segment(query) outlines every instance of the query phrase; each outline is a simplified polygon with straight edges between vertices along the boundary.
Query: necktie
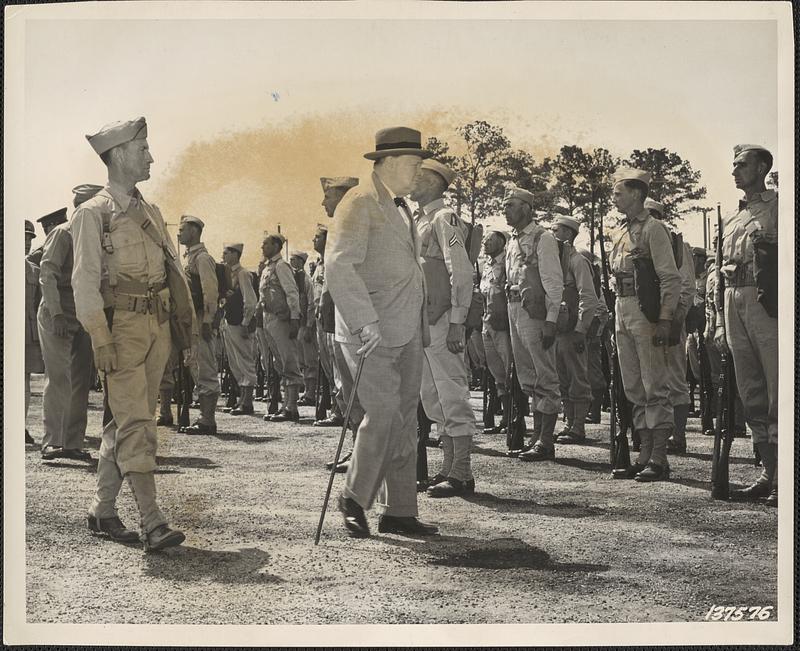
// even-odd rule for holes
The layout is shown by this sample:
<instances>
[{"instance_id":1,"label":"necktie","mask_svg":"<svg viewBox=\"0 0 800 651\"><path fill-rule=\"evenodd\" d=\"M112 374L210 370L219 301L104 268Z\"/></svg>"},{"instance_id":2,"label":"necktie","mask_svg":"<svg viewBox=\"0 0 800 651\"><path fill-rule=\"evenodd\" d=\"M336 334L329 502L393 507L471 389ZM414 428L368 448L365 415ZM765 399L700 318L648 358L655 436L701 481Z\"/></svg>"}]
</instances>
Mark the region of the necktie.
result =
<instances>
[{"instance_id":1,"label":"necktie","mask_svg":"<svg viewBox=\"0 0 800 651\"><path fill-rule=\"evenodd\" d=\"M403 210L408 219L409 231L413 243L415 239L414 236L414 221L412 217L411 212L405 200L401 197L395 197L394 200L395 205Z\"/></svg>"}]
</instances>

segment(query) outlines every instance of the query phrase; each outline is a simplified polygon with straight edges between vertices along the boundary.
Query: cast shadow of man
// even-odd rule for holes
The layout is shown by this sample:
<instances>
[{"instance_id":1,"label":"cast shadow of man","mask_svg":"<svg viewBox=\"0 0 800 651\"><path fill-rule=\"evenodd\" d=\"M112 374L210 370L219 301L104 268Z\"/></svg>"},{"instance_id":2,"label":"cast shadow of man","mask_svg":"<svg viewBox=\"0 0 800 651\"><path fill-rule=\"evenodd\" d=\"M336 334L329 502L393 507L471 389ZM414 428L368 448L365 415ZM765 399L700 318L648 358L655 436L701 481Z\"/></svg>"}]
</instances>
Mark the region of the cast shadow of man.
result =
<instances>
[{"instance_id":1,"label":"cast shadow of man","mask_svg":"<svg viewBox=\"0 0 800 651\"><path fill-rule=\"evenodd\" d=\"M279 583L284 581L281 577L267 573L262 569L270 563L270 554L263 550L252 546L235 550L210 550L184 545L160 552L146 554L144 573L148 576L168 579L183 582L200 582L210 580L216 583L241 585Z\"/></svg>"}]
</instances>

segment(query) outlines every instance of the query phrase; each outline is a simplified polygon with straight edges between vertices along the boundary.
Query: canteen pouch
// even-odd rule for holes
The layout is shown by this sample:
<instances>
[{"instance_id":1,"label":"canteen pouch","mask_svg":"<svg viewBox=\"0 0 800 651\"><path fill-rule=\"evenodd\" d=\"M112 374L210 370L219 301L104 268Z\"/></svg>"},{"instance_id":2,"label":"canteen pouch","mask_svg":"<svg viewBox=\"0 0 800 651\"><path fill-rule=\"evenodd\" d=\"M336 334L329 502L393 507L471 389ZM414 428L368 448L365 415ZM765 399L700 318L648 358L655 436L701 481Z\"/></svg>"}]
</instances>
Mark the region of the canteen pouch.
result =
<instances>
[{"instance_id":1,"label":"canteen pouch","mask_svg":"<svg viewBox=\"0 0 800 651\"><path fill-rule=\"evenodd\" d=\"M483 305L483 298L479 291L473 291L470 305L465 322L465 327L474 330L482 330Z\"/></svg>"},{"instance_id":2,"label":"canteen pouch","mask_svg":"<svg viewBox=\"0 0 800 651\"><path fill-rule=\"evenodd\" d=\"M556 331L562 334L574 331L578 320L578 312L579 300L577 288L571 284L567 285L566 280L569 275L569 259L572 252L572 248L569 244L558 242L562 272L562 276L565 280L560 307L556 322Z\"/></svg>"},{"instance_id":3,"label":"canteen pouch","mask_svg":"<svg viewBox=\"0 0 800 651\"><path fill-rule=\"evenodd\" d=\"M429 323L433 325L450 309L452 299L449 273L443 259L428 257L421 257L421 265L425 274L426 288L426 307Z\"/></svg>"},{"instance_id":4,"label":"canteen pouch","mask_svg":"<svg viewBox=\"0 0 800 651\"><path fill-rule=\"evenodd\" d=\"M485 304L486 322L496 331L509 331L509 326L508 309L507 302L501 292L497 291L492 293L490 298L486 298Z\"/></svg>"},{"instance_id":5,"label":"canteen pouch","mask_svg":"<svg viewBox=\"0 0 800 651\"><path fill-rule=\"evenodd\" d=\"M640 255L632 257L634 272L634 285L639 307L649 322L658 323L660 311L660 283L652 259Z\"/></svg>"},{"instance_id":6,"label":"canteen pouch","mask_svg":"<svg viewBox=\"0 0 800 651\"><path fill-rule=\"evenodd\" d=\"M524 261L524 275L519 284L520 299L522 307L532 319L545 320L547 316L546 295L538 267L538 259L535 254ZM532 251L536 251L542 231L538 231L531 244Z\"/></svg>"},{"instance_id":7,"label":"canteen pouch","mask_svg":"<svg viewBox=\"0 0 800 651\"><path fill-rule=\"evenodd\" d=\"M223 308L226 320L229 325L241 325L243 318L243 311L244 309L242 291L238 287L231 291L225 301L224 307Z\"/></svg>"},{"instance_id":8,"label":"canteen pouch","mask_svg":"<svg viewBox=\"0 0 800 651\"><path fill-rule=\"evenodd\" d=\"M761 241L753 244L754 251L753 272L757 289L757 301L762 305L769 316L777 319L778 311L778 251L777 244Z\"/></svg>"}]
</instances>

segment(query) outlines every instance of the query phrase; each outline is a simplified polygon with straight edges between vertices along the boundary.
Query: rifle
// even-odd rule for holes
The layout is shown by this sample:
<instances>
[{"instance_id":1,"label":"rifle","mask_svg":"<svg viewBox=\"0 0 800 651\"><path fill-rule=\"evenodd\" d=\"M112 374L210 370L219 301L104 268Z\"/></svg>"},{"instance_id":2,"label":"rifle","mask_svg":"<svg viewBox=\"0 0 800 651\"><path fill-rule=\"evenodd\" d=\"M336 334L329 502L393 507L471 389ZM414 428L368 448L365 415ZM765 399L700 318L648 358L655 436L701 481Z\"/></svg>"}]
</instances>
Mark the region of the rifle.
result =
<instances>
[{"instance_id":1,"label":"rifle","mask_svg":"<svg viewBox=\"0 0 800 651\"><path fill-rule=\"evenodd\" d=\"M483 422L484 428L495 428L495 423L493 405L490 396L489 376L492 374L484 372L482 379L482 406Z\"/></svg>"},{"instance_id":2,"label":"rifle","mask_svg":"<svg viewBox=\"0 0 800 651\"><path fill-rule=\"evenodd\" d=\"M714 431L714 445L712 458L711 491L711 499L724 500L729 499L729 468L730 452L734 436L735 406L735 386L734 369L730 353L726 346L721 346L721 368L717 399L717 422ZM724 276L722 272L722 247L723 235L721 211L718 203L717 210L716 284L715 293L715 307L720 318L721 327L725 333L724 312Z\"/></svg>"},{"instance_id":3,"label":"rifle","mask_svg":"<svg viewBox=\"0 0 800 651\"><path fill-rule=\"evenodd\" d=\"M315 393L315 403L316 407L315 416L315 420L324 420L327 416L327 412L332 406L330 391L330 384L326 374L323 369L320 355L317 370L317 379Z\"/></svg>"},{"instance_id":4,"label":"rifle","mask_svg":"<svg viewBox=\"0 0 800 651\"><path fill-rule=\"evenodd\" d=\"M713 416L714 408L714 397L710 366L706 341L703 332L698 332L698 350L700 373L700 396L701 426L703 432L712 432L714 428Z\"/></svg>"},{"instance_id":5,"label":"rifle","mask_svg":"<svg viewBox=\"0 0 800 651\"><path fill-rule=\"evenodd\" d=\"M601 336L601 344L605 351L606 356L610 357L609 397L610 413L610 462L613 470L623 470L630 467L630 450L627 435L627 431L631 423L630 415L631 411L621 380L621 372L616 344L613 340L610 352ZM604 297L609 313L609 322L611 338L613 337L616 316L615 307L616 296L611 289L609 280L610 270L605 243L602 217L598 223L598 236L600 247L603 290Z\"/></svg>"},{"instance_id":6,"label":"rifle","mask_svg":"<svg viewBox=\"0 0 800 651\"><path fill-rule=\"evenodd\" d=\"M427 446L428 438L431 430L432 422L426 415L421 399L418 403L417 416L417 421L418 425L417 430L418 438L417 445L416 468L416 480L420 489L422 487L421 481L426 489L429 478L428 473Z\"/></svg>"},{"instance_id":7,"label":"rifle","mask_svg":"<svg viewBox=\"0 0 800 651\"><path fill-rule=\"evenodd\" d=\"M256 357L256 384L254 392L254 399L261 401L264 397L265 383L265 375L262 363L261 362L261 354L259 353Z\"/></svg>"},{"instance_id":8,"label":"rifle","mask_svg":"<svg viewBox=\"0 0 800 651\"><path fill-rule=\"evenodd\" d=\"M182 432L190 423L189 409L192 401L193 384L193 380L190 373L188 373L183 361L183 351L178 351L178 363L177 400L177 421L178 431Z\"/></svg>"},{"instance_id":9,"label":"rifle","mask_svg":"<svg viewBox=\"0 0 800 651\"><path fill-rule=\"evenodd\" d=\"M521 450L524 446L524 438L527 431L525 420L525 396L522 391L517 374L515 362L512 360L509 372L507 386L509 391L506 395L507 405L507 415L506 442L509 450Z\"/></svg>"},{"instance_id":10,"label":"rifle","mask_svg":"<svg viewBox=\"0 0 800 651\"><path fill-rule=\"evenodd\" d=\"M268 392L268 414L276 414L279 410L279 404L281 400L280 378L275 368L274 357L270 350L268 358L267 380L268 384L267 388Z\"/></svg>"}]
</instances>

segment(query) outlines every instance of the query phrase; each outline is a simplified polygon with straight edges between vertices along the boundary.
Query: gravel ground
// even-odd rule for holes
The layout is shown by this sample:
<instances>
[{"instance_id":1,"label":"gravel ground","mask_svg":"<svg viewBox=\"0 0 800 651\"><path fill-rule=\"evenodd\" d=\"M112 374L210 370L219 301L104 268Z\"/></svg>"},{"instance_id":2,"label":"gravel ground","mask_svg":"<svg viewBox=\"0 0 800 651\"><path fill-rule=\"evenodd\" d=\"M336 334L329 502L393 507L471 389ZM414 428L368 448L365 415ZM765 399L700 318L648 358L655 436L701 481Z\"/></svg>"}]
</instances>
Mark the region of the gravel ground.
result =
<instances>
[{"instance_id":1,"label":"gravel ground","mask_svg":"<svg viewBox=\"0 0 800 651\"><path fill-rule=\"evenodd\" d=\"M339 430L312 428L313 408L301 408L301 424L263 423L266 404L256 402L257 417L218 415L220 433L214 437L191 437L160 427L157 481L160 505L172 524L186 533L185 545L153 555L88 535L84 517L94 489L94 466L78 462L43 463L37 446L26 449L27 622L115 624L260 624L674 622L702 621L712 604L777 606L777 510L758 505L713 502L708 495L712 438L700 435L698 419L688 422L688 455L671 459L673 474L670 482L647 484L609 479L607 424L588 426L589 445L557 447L557 461L529 464L504 458L505 436L476 436L472 455L477 493L466 499L435 500L420 495L420 518L438 524L443 535L432 540L377 534L377 518L368 515L374 536L360 541L347 537L334 503L343 475L337 477L321 543L315 549L313 537L328 477L323 465L334 453ZM731 483L743 485L756 477L750 439L736 439L732 450ZM101 393L91 393L87 446L97 456L101 415ZM35 375L29 429L40 442L41 378ZM126 486L119 499L120 516L130 528L139 524L132 497ZM429 449L430 474L437 470L441 451ZM480 394L472 399L479 418Z\"/></svg>"}]
</instances>

